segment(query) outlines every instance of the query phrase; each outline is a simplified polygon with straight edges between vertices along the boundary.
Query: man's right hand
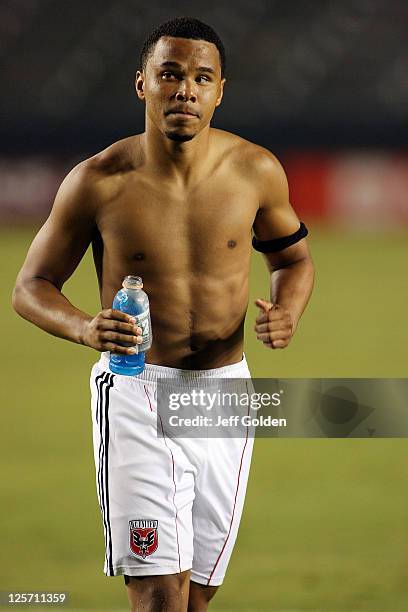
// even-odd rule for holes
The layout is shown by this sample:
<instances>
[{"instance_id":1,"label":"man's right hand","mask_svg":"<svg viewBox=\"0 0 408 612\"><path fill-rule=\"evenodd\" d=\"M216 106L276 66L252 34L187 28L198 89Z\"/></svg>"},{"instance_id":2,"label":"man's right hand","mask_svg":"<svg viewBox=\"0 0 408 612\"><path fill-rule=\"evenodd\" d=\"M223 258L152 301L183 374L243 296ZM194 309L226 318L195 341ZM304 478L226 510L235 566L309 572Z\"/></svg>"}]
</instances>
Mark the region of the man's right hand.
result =
<instances>
[{"instance_id":1,"label":"man's right hand","mask_svg":"<svg viewBox=\"0 0 408 612\"><path fill-rule=\"evenodd\" d=\"M136 354L136 348L132 345L141 344L142 340L141 336L142 332L141 328L136 325L136 319L130 315L114 309L106 309L99 312L93 319L85 321L82 336L82 343L101 352L106 351L119 354ZM128 346L121 346L122 342Z\"/></svg>"}]
</instances>

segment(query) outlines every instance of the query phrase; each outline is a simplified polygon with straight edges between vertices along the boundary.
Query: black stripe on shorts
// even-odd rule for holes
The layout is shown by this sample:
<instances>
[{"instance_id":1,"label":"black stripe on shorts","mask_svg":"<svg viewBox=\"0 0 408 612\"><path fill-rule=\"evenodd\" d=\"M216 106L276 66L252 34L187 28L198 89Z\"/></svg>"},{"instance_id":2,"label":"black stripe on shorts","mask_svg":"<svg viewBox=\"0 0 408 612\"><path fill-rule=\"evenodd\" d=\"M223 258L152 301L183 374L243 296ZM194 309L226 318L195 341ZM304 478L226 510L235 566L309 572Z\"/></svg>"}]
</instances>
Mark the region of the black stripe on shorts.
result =
<instances>
[{"instance_id":1,"label":"black stripe on shorts","mask_svg":"<svg viewBox=\"0 0 408 612\"><path fill-rule=\"evenodd\" d=\"M98 394L96 418L99 429L100 440L99 449L99 456L98 475L97 479L98 485L98 492L103 521L106 551L105 556L105 566L107 575L114 576L112 556L112 544L109 505L109 481L108 477L109 469L109 408L110 390L113 386L114 380L114 375L109 373L105 373L96 379L97 383Z\"/></svg>"}]
</instances>

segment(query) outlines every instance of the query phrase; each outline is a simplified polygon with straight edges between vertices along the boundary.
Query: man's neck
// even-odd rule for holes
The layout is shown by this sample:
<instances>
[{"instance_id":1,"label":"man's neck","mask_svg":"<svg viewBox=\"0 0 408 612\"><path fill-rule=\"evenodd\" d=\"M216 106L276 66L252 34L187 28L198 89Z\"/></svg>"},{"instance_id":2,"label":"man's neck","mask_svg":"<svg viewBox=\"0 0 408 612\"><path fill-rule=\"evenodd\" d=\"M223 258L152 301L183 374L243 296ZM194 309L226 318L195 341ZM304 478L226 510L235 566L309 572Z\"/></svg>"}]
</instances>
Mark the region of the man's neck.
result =
<instances>
[{"instance_id":1,"label":"man's neck","mask_svg":"<svg viewBox=\"0 0 408 612\"><path fill-rule=\"evenodd\" d=\"M143 147L147 163L158 170L162 176L175 179L186 185L196 182L202 174L209 151L210 129L209 125L205 128L190 141L182 142L175 141L170 139L160 132L152 123L146 120L146 129L142 138Z\"/></svg>"}]
</instances>

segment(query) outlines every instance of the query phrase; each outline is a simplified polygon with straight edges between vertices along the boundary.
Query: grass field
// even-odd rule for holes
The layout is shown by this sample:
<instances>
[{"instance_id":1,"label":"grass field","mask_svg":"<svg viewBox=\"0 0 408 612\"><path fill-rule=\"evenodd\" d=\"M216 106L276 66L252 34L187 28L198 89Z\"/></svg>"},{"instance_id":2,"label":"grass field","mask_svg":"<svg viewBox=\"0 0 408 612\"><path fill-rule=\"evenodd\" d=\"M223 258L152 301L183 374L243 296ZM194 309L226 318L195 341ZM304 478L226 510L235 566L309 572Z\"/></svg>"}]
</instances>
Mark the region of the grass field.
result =
<instances>
[{"instance_id":1,"label":"grass field","mask_svg":"<svg viewBox=\"0 0 408 612\"><path fill-rule=\"evenodd\" d=\"M242 525L225 584L214 600L213 611L317 611L321 612L362 611L401 612L408 609L408 442L404 439L277 439L257 441ZM3 229L0 234L2 309L2 438L0 448L2 472L0 590L70 591L70 610L127 610L127 602L121 578L105 578L102 572L103 538L94 482L88 385L89 368L97 357L96 352L49 336L19 318L9 306L13 282L34 234L34 229ZM312 232L310 242L317 269L316 292L289 349L271 352L257 342L252 329L257 310L251 303L247 317L246 354L254 376L287 377L408 377L408 347L407 315L408 291L408 233L383 235L348 235L319 228ZM99 309L96 283L89 254L63 291L79 307L94 313ZM260 254L254 254L250 297L268 297L268 276Z\"/></svg>"}]
</instances>

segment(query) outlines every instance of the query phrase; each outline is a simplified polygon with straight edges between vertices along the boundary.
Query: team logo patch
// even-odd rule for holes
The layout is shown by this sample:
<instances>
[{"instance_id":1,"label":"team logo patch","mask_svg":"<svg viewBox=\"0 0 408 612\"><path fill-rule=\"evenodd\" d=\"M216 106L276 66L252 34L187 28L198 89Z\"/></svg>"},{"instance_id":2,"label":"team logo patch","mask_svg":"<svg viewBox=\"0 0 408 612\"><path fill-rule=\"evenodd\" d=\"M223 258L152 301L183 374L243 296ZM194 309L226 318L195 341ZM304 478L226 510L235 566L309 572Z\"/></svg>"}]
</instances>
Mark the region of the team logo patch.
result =
<instances>
[{"instance_id":1,"label":"team logo patch","mask_svg":"<svg viewBox=\"0 0 408 612\"><path fill-rule=\"evenodd\" d=\"M133 554L144 559L155 552L158 547L158 520L137 519L135 520L129 521L130 543L130 549Z\"/></svg>"}]
</instances>

